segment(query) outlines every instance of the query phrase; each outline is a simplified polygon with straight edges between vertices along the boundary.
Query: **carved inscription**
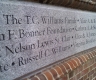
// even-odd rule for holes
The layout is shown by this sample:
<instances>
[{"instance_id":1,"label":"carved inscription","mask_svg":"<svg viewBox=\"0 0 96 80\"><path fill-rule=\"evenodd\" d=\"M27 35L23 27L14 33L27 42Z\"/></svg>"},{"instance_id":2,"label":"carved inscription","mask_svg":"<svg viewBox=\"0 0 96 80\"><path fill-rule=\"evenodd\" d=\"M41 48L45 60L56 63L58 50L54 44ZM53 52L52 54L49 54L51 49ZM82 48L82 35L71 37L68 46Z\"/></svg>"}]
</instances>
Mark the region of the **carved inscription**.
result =
<instances>
[{"instance_id":1,"label":"carved inscription","mask_svg":"<svg viewBox=\"0 0 96 80\"><path fill-rule=\"evenodd\" d=\"M57 10L51 9L39 8L39 4L34 11L34 6L24 6L24 4L22 3L18 3L21 5L19 5L12 3L9 6L8 3L0 3L0 10L1 8L0 15L0 75L2 80L6 80L4 79L10 80L14 79L30 72L35 71L35 70L43 67L53 63L57 61L65 58L79 52L96 46L95 43L96 45L96 16L94 13L82 12L81 14L81 11L74 12L74 10L66 10L70 13L66 14L68 12L64 11ZM23 11L23 7L21 10L21 6L26 8L27 9ZM89 15L89 18L88 16L86 17L85 15ZM19 9L18 7L20 7L20 11ZM15 71L15 76L14 74ZM9 75L10 72L10 77ZM38 12L39 10L39 14Z\"/></svg>"}]
</instances>

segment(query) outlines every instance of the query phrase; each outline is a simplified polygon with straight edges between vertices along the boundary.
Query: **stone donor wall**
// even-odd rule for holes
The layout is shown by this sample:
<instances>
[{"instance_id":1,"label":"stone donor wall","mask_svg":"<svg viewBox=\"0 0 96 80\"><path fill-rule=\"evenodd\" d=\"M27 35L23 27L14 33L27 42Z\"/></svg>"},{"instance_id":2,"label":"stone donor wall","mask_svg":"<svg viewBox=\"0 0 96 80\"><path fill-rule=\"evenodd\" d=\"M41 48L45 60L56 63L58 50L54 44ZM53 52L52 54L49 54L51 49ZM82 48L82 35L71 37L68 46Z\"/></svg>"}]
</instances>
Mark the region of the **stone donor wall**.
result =
<instances>
[{"instance_id":1,"label":"stone donor wall","mask_svg":"<svg viewBox=\"0 0 96 80\"><path fill-rule=\"evenodd\" d=\"M0 80L12 80L31 72L33 72L38 69L42 68L58 61L73 55L80 52L91 48L96 46L96 13L92 12L86 12L72 9L66 8L62 8L49 6L36 4L37 3L17 2L12 2L8 1L8 2L1 1L0 4Z\"/></svg>"}]
</instances>

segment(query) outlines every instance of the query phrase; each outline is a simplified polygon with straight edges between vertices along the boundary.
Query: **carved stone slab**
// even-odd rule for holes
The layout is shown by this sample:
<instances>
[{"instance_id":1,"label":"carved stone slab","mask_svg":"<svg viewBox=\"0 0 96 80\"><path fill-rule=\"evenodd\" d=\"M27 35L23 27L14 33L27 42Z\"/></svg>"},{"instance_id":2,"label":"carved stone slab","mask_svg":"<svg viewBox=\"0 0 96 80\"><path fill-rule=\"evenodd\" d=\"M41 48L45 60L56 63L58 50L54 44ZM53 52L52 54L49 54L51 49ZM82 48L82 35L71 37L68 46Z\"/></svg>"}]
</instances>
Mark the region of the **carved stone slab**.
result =
<instances>
[{"instance_id":1,"label":"carved stone slab","mask_svg":"<svg viewBox=\"0 0 96 80\"><path fill-rule=\"evenodd\" d=\"M87 12L76 10L65 8L54 7L50 6L42 5L34 3L20 2L5 2L1 1L0 4L0 80L12 80L30 72L32 72L43 67L53 63L57 61L65 58L72 55L82 51L96 46L96 13L88 12Z\"/></svg>"}]
</instances>

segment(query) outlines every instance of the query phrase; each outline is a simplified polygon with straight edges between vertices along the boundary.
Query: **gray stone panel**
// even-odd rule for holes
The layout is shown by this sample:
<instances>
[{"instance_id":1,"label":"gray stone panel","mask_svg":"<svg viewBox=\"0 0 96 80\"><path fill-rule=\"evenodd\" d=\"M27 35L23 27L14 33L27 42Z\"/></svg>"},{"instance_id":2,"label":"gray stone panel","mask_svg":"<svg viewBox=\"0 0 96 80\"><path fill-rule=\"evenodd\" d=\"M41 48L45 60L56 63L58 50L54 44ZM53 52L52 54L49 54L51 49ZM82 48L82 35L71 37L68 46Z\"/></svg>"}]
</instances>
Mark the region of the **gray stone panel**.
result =
<instances>
[{"instance_id":1,"label":"gray stone panel","mask_svg":"<svg viewBox=\"0 0 96 80\"><path fill-rule=\"evenodd\" d=\"M12 80L30 72L32 72L38 69L53 63L59 60L63 59L67 57L75 54L82 51L96 46L96 13L80 11L66 8L55 7L51 6L41 5L35 3L19 2L2 2L4 1L0 2L0 80Z\"/></svg>"}]
</instances>

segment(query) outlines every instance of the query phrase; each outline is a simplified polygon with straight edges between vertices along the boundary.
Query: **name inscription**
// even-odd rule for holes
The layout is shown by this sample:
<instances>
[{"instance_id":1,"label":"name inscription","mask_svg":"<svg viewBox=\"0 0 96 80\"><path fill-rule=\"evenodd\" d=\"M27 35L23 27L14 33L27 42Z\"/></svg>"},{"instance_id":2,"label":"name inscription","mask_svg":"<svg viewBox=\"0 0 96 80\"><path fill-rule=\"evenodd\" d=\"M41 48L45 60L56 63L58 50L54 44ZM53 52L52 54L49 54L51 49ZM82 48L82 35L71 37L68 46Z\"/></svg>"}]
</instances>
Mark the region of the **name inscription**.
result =
<instances>
[{"instance_id":1,"label":"name inscription","mask_svg":"<svg viewBox=\"0 0 96 80\"><path fill-rule=\"evenodd\" d=\"M36 7L31 5L27 3L30 6L24 6L24 4L22 3L11 3L13 2L8 3L4 2L0 2L0 75L2 80L11 80L21 76L28 73L36 70L37 69L41 68L57 61L65 58L74 54L82 51L96 46L95 44L96 42L96 15L95 13L78 11L79 10L75 10L68 9L67 11L63 11L66 9L59 9L55 10L54 11L55 7L51 7L50 9L42 8L45 6L37 5ZM87 15L89 16L84 16ZM35 7L35 11L34 9Z\"/></svg>"}]
</instances>

